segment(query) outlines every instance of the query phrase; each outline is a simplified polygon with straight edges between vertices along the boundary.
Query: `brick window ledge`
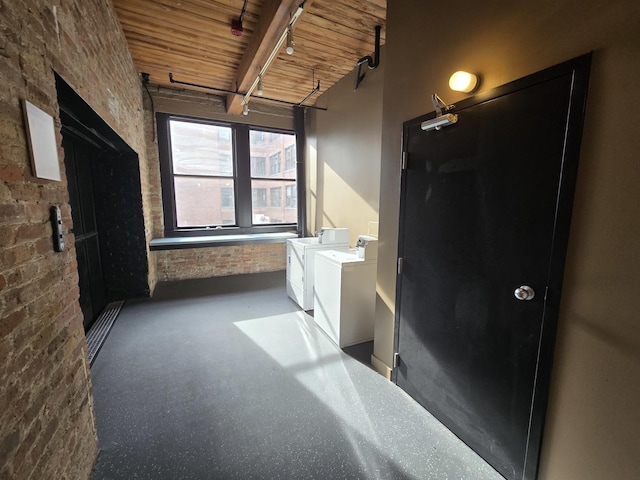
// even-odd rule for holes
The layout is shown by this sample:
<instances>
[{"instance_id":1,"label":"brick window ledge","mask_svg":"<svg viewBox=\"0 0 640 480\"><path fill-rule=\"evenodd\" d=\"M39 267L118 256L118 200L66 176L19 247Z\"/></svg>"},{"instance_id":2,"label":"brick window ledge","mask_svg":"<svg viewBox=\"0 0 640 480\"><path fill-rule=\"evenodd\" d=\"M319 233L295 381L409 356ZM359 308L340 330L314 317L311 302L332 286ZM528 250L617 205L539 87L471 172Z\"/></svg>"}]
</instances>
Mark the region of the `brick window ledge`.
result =
<instances>
[{"instance_id":1,"label":"brick window ledge","mask_svg":"<svg viewBox=\"0 0 640 480\"><path fill-rule=\"evenodd\" d=\"M251 244L280 243L285 243L288 238L297 238L297 234L289 232L273 233L243 234L231 235L207 236L172 237L155 238L150 241L150 250L154 251L159 250L168 250L211 247Z\"/></svg>"}]
</instances>

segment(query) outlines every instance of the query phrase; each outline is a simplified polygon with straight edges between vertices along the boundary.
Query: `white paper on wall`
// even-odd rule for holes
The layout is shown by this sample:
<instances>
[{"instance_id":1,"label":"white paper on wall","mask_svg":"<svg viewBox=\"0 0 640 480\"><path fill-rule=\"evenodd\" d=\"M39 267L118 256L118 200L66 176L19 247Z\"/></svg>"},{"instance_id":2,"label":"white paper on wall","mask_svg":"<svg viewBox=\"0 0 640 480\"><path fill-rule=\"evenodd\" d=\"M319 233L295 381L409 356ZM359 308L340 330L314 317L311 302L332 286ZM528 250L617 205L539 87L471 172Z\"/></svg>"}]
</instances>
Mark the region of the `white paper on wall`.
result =
<instances>
[{"instance_id":1,"label":"white paper on wall","mask_svg":"<svg viewBox=\"0 0 640 480\"><path fill-rule=\"evenodd\" d=\"M23 107L27 128L27 132L34 176L45 179L61 181L58 153L55 136L55 124L52 116L37 107L26 100L23 100Z\"/></svg>"}]
</instances>

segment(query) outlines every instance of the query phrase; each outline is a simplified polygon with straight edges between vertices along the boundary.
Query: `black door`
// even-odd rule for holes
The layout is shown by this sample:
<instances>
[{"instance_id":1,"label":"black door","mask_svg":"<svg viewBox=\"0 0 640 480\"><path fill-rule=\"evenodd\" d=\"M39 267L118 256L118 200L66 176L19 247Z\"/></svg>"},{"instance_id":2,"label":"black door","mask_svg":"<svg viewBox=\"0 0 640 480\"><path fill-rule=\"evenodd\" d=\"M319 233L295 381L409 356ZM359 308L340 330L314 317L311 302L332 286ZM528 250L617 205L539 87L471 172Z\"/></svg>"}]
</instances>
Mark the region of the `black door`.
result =
<instances>
[{"instance_id":1,"label":"black door","mask_svg":"<svg viewBox=\"0 0 640 480\"><path fill-rule=\"evenodd\" d=\"M403 263L398 283L396 314L396 348L400 363L393 373L398 384L508 479L535 479L567 239L590 57L583 57L508 85L457 106L458 123L431 131L421 131L421 118L406 123L404 141L408 159L402 187L399 251ZM514 293L521 286L530 287L535 294L531 300L517 299Z\"/></svg>"},{"instance_id":2,"label":"black door","mask_svg":"<svg viewBox=\"0 0 640 480\"><path fill-rule=\"evenodd\" d=\"M63 129L63 146L65 153L65 163L73 225L79 279L80 295L80 305L83 313L85 332L89 329L106 304L106 292L101 265L99 237L94 198L91 164L100 154L100 148L76 135L67 129Z\"/></svg>"}]
</instances>

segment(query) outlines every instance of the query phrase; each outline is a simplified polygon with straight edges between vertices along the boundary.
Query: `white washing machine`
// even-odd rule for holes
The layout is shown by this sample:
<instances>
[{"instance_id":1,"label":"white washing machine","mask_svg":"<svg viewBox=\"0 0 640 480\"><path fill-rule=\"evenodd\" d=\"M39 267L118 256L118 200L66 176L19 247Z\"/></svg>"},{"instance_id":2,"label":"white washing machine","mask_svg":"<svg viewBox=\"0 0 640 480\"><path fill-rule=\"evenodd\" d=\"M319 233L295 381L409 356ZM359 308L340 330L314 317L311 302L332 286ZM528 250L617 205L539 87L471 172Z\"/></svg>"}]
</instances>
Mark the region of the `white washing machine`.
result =
<instances>
[{"instance_id":1,"label":"white washing machine","mask_svg":"<svg viewBox=\"0 0 640 480\"><path fill-rule=\"evenodd\" d=\"M377 241L375 237L359 235L357 247L346 251L329 250L318 252L315 257L314 318L317 325L341 348L372 340L374 335L376 293Z\"/></svg>"},{"instance_id":2,"label":"white washing machine","mask_svg":"<svg viewBox=\"0 0 640 480\"><path fill-rule=\"evenodd\" d=\"M349 247L349 228L323 228L316 237L308 237L289 239L287 243L287 255L286 280L287 294L305 311L314 309L314 298L313 294L315 257L316 252L329 249L346 251Z\"/></svg>"}]
</instances>

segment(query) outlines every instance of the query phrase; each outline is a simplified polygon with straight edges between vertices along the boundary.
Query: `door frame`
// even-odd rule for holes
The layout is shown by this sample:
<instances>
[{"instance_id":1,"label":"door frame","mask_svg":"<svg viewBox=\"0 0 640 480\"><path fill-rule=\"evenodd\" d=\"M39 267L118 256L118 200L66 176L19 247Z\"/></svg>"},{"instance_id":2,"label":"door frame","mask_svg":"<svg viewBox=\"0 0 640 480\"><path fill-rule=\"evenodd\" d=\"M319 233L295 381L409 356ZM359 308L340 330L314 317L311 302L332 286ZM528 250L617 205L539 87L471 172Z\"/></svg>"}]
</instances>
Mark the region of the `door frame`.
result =
<instances>
[{"instance_id":1,"label":"door frame","mask_svg":"<svg viewBox=\"0 0 640 480\"><path fill-rule=\"evenodd\" d=\"M525 455L523 480L534 480L537 474L550 382L564 271L569 235L581 142L592 53L586 54L468 98L456 103L451 112L456 112L568 74L572 75L572 82L563 159L558 190L550 260L543 310L542 329L538 350L538 357ZM405 202L407 169L402 169L401 174L399 231L398 238L398 259L403 256ZM394 322L394 356L399 350L399 335L401 311L400 301L401 297L402 277L397 273ZM403 155L407 148L409 128L435 117L436 113L432 112L407 121L403 125L402 149ZM397 384L398 365L394 365L391 374L391 380Z\"/></svg>"},{"instance_id":2,"label":"door frame","mask_svg":"<svg viewBox=\"0 0 640 480\"><path fill-rule=\"evenodd\" d=\"M69 191L71 181L69 180L71 167L76 171L73 173L74 181L80 188L80 182L78 174L79 169L78 162L83 161L89 165L89 171L92 167L93 157L80 159L76 156L78 144L91 149L100 155L104 155L106 151L110 154L108 145L102 143L99 137L74 120L68 113L60 110L61 132L63 139L63 148L65 152L65 171L67 179L67 187ZM81 269L78 250L78 242L84 242L92 237L97 237L98 253L100 253L100 230L98 222L98 217L95 206L95 185L93 177L90 182L91 196L91 210L96 222L96 231L90 234L85 231L81 234L77 234L80 229L74 222L72 231L74 235L74 246L80 284L80 305L82 310L83 303L82 299L88 295L92 309L92 318L85 318L83 309L83 324L86 334L91 328L108 302L108 293L104 277L102 263L102 256L98 255L97 264L88 264L90 278L92 271L92 266L97 268L101 280L103 302L96 302L100 296L98 292L94 291L95 284L89 279L89 291L83 291ZM68 202L72 210L78 206L83 213L87 207L80 199L82 195L78 195L77 205L71 204L71 194ZM66 145L72 145L73 152L71 161L67 159L68 153ZM86 249L85 255L89 255L87 245L83 243L82 247Z\"/></svg>"},{"instance_id":3,"label":"door frame","mask_svg":"<svg viewBox=\"0 0 640 480\"><path fill-rule=\"evenodd\" d=\"M110 254L109 263L101 257L103 278L107 292L107 302L129 298L148 297L150 293L149 280L149 260L143 208L142 187L140 181L140 165L138 155L119 135L81 96L60 74L54 71L55 81L61 126L61 134L69 132L102 150L104 163L109 163L119 170L126 166L124 173L121 169L115 174L101 177L101 187L106 188L118 187L118 192L127 194L118 197L127 200L116 203L101 197L102 211L107 203L111 213L108 218L97 218L100 237L102 254ZM127 275L120 275L118 271L125 271ZM121 231L126 231L128 235L122 235Z\"/></svg>"}]
</instances>

